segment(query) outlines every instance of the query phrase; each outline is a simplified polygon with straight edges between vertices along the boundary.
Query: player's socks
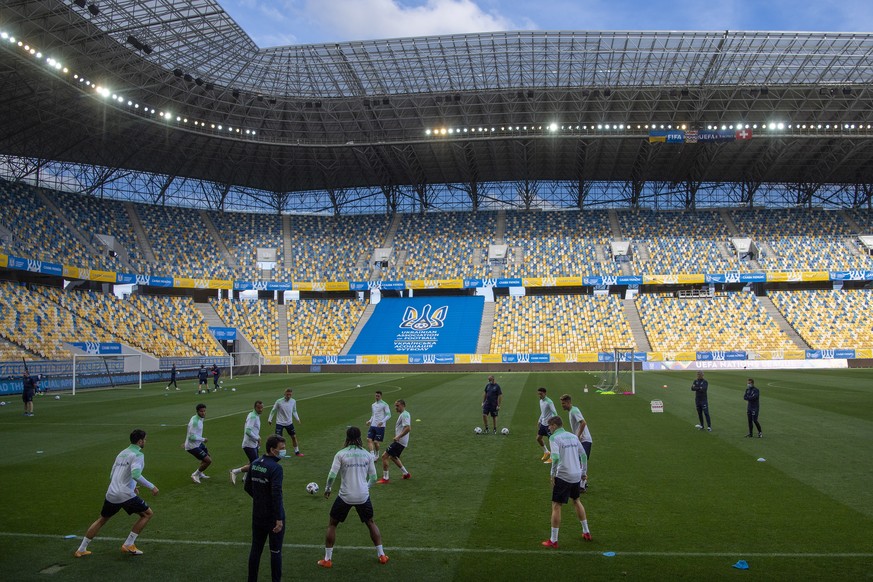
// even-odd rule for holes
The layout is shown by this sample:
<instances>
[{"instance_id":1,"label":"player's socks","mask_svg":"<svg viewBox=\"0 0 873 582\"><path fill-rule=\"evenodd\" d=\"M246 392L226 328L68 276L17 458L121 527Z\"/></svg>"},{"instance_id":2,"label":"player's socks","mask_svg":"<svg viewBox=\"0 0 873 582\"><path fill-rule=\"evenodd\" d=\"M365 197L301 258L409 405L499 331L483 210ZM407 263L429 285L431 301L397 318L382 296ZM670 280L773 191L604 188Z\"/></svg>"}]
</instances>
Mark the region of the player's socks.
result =
<instances>
[{"instance_id":1,"label":"player's socks","mask_svg":"<svg viewBox=\"0 0 873 582\"><path fill-rule=\"evenodd\" d=\"M332 556L333 548L327 548L326 546L325 551L325 561L330 561L332 560Z\"/></svg>"},{"instance_id":2,"label":"player's socks","mask_svg":"<svg viewBox=\"0 0 873 582\"><path fill-rule=\"evenodd\" d=\"M587 519L583 520L580 520L581 526L582 524L583 533L590 533L588 525Z\"/></svg>"},{"instance_id":3,"label":"player's socks","mask_svg":"<svg viewBox=\"0 0 873 582\"><path fill-rule=\"evenodd\" d=\"M550 539L553 543L557 543L558 541L558 536L559 528L553 528L555 527L551 528L551 534Z\"/></svg>"},{"instance_id":4,"label":"player's socks","mask_svg":"<svg viewBox=\"0 0 873 582\"><path fill-rule=\"evenodd\" d=\"M78 552L85 552L92 539L85 537L83 537L82 541L78 549Z\"/></svg>"},{"instance_id":5,"label":"player's socks","mask_svg":"<svg viewBox=\"0 0 873 582\"><path fill-rule=\"evenodd\" d=\"M130 546L135 545L135 542L138 536L138 534L131 531L124 544L126 546Z\"/></svg>"},{"instance_id":6,"label":"player's socks","mask_svg":"<svg viewBox=\"0 0 873 582\"><path fill-rule=\"evenodd\" d=\"M401 465L400 470L401 468L401 471L404 476L410 473L408 471L405 467L406 466Z\"/></svg>"},{"instance_id":7,"label":"player's socks","mask_svg":"<svg viewBox=\"0 0 873 582\"><path fill-rule=\"evenodd\" d=\"M384 555L385 555L383 548L383 544L382 546L381 544L376 546L377 556L378 557Z\"/></svg>"},{"instance_id":8,"label":"player's socks","mask_svg":"<svg viewBox=\"0 0 873 582\"><path fill-rule=\"evenodd\" d=\"M389 472L387 471L383 471L383 479L388 480L389 478Z\"/></svg>"}]
</instances>

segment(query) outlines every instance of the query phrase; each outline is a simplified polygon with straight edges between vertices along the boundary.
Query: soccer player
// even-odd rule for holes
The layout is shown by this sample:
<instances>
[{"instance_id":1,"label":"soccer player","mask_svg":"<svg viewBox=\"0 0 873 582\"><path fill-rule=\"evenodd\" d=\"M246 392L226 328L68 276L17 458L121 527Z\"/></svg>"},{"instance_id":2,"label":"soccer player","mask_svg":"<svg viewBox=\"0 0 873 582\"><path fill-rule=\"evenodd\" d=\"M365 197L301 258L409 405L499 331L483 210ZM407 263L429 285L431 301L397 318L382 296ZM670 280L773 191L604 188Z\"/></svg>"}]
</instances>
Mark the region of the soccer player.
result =
<instances>
[{"instance_id":1,"label":"soccer player","mask_svg":"<svg viewBox=\"0 0 873 582\"><path fill-rule=\"evenodd\" d=\"M205 445L208 439L203 436L203 426L206 415L206 405L202 403L196 404L196 414L191 417L187 426L187 433L184 445L185 450L201 462L197 470L191 474L191 478L194 483L200 484L202 479L207 479L211 478L203 473L211 464L212 460Z\"/></svg>"},{"instance_id":2,"label":"soccer player","mask_svg":"<svg viewBox=\"0 0 873 582\"><path fill-rule=\"evenodd\" d=\"M305 456L300 451L293 420L301 422L297 411L296 400L292 398L293 390L288 387L284 392L284 396L276 401L273 406L268 417L268 424L272 425L273 418L276 417L276 425L275 434L281 437L285 428L291 438L294 449L295 456L301 457Z\"/></svg>"},{"instance_id":3,"label":"soccer player","mask_svg":"<svg viewBox=\"0 0 873 582\"><path fill-rule=\"evenodd\" d=\"M208 373L204 365L201 366L198 372L198 394L205 393L209 393L208 384Z\"/></svg>"},{"instance_id":4,"label":"soccer player","mask_svg":"<svg viewBox=\"0 0 873 582\"><path fill-rule=\"evenodd\" d=\"M332 568L332 553L336 538L336 527L345 520L350 510L354 507L359 517L369 530L371 539L376 549L378 562L383 565L389 561L383 550L380 530L373 519L374 513L369 494L369 486L377 479L373 456L362 449L361 430L357 427L352 426L347 429L344 448L336 453L328 476L324 494L325 499L329 499L334 481L338 475L341 481L340 490L330 511L325 543L325 558L317 562L320 567Z\"/></svg>"},{"instance_id":5,"label":"soccer player","mask_svg":"<svg viewBox=\"0 0 873 582\"><path fill-rule=\"evenodd\" d=\"M745 437L750 438L753 436L752 429L753 422L758 431L758 438L763 438L762 429L758 421L760 391L754 384L754 380L748 377L746 390L744 394L744 398L747 402L748 433Z\"/></svg>"},{"instance_id":6,"label":"soccer player","mask_svg":"<svg viewBox=\"0 0 873 582\"><path fill-rule=\"evenodd\" d=\"M579 439L586 454L586 459L590 462L590 455L593 442L588 426L579 408L572 405L571 395L563 394L560 399L562 409L569 412L569 417L571 430ZM587 472L581 484L582 493L586 491L588 485Z\"/></svg>"},{"instance_id":7,"label":"soccer player","mask_svg":"<svg viewBox=\"0 0 873 582\"><path fill-rule=\"evenodd\" d=\"M485 387L482 404L483 424L483 433L488 434L488 416L491 415L493 426L493 432L496 436L498 432L497 427L497 418L500 407L502 403L502 391L500 386L495 381L494 376L488 376L488 382Z\"/></svg>"},{"instance_id":8,"label":"soccer player","mask_svg":"<svg viewBox=\"0 0 873 582\"><path fill-rule=\"evenodd\" d=\"M703 422L705 417L707 425L706 430L712 433L711 421L708 406L708 398L707 394L708 386L708 382L704 379L704 375L702 371L697 371L697 377L692 384L691 389L695 394L695 401L699 422L695 427L699 430L704 430Z\"/></svg>"},{"instance_id":9,"label":"soccer player","mask_svg":"<svg viewBox=\"0 0 873 582\"><path fill-rule=\"evenodd\" d=\"M394 404L398 416L395 426L395 437L384 454L382 455L383 477L376 482L379 484L387 484L390 482L389 473L389 459L395 463L400 469L402 473L402 479L411 479L411 475L400 460L400 456L408 445L411 428L410 414L406 409L406 404L404 400L398 399Z\"/></svg>"},{"instance_id":10,"label":"soccer player","mask_svg":"<svg viewBox=\"0 0 873 582\"><path fill-rule=\"evenodd\" d=\"M143 499L138 496L137 484L150 489L154 496L158 495L159 489L142 475L144 467L144 456L142 451L146 442L146 432L140 429L135 429L130 434L130 446L118 454L111 469L110 482L99 518L89 527L78 549L74 554L77 558L92 554L87 548L103 526L117 513L123 508L130 516L135 513L139 515L121 549L123 553L130 555L140 555L144 553L136 547L135 543L138 536L152 517L154 512Z\"/></svg>"},{"instance_id":11,"label":"soccer player","mask_svg":"<svg viewBox=\"0 0 873 582\"><path fill-rule=\"evenodd\" d=\"M382 399L382 391L375 391L375 401L371 406L371 416L367 422L368 429L367 438L369 451L375 458L378 454L380 443L384 441L384 434L387 421L391 417L390 408Z\"/></svg>"},{"instance_id":12,"label":"soccer player","mask_svg":"<svg viewBox=\"0 0 873 582\"><path fill-rule=\"evenodd\" d=\"M24 416L30 417L34 416L33 407L33 400L37 390L37 385L35 379L30 376L29 372L26 368L24 371L22 380L23 384L22 398L24 406Z\"/></svg>"},{"instance_id":13,"label":"soccer player","mask_svg":"<svg viewBox=\"0 0 873 582\"><path fill-rule=\"evenodd\" d=\"M549 540L543 541L541 545L551 548L557 548L562 506L571 499L582 527L584 540L588 541L592 540L588 525L586 511L580 500L580 483L587 472L587 459L578 437L562 428L563 424L562 419L557 415L547 421L551 434L550 439L552 466L550 471L552 488L551 533Z\"/></svg>"},{"instance_id":14,"label":"soccer player","mask_svg":"<svg viewBox=\"0 0 873 582\"><path fill-rule=\"evenodd\" d=\"M253 410L247 415L244 427L244 434L242 444L243 451L247 457L249 462L244 466L230 470L230 477L231 481L235 486L237 475L249 471L251 463L255 461L258 457L258 449L260 442L260 415L264 408L262 400L258 400L254 402Z\"/></svg>"},{"instance_id":15,"label":"soccer player","mask_svg":"<svg viewBox=\"0 0 873 582\"><path fill-rule=\"evenodd\" d=\"M170 372L170 379L166 388L166 390L170 390L169 389L172 384L178 392L179 388L177 382L177 370L176 365L177 364L173 363Z\"/></svg>"},{"instance_id":16,"label":"soccer player","mask_svg":"<svg viewBox=\"0 0 873 582\"><path fill-rule=\"evenodd\" d=\"M557 416L557 412L551 399L546 396L547 392L546 388L540 386L537 391L540 402L541 413L538 420L537 433L537 441L544 451L542 461L546 464L552 463L551 455L549 449L544 442L544 437L548 437L550 434L548 426L548 422L550 418Z\"/></svg>"},{"instance_id":17,"label":"soccer player","mask_svg":"<svg viewBox=\"0 0 873 582\"><path fill-rule=\"evenodd\" d=\"M220 383L219 379L221 375L221 370L216 364L212 364L211 373L213 377L214 388L217 392Z\"/></svg>"},{"instance_id":18,"label":"soccer player","mask_svg":"<svg viewBox=\"0 0 873 582\"><path fill-rule=\"evenodd\" d=\"M266 439L266 454L252 462L250 470L246 473L244 489L253 498L252 515L252 542L248 563L248 582L257 582L260 559L265 544L269 538L271 574L273 582L281 581L282 561L282 545L284 540L286 515L284 510L282 485L283 481L283 470L278 461L284 456L285 440L282 436L272 435Z\"/></svg>"}]
</instances>

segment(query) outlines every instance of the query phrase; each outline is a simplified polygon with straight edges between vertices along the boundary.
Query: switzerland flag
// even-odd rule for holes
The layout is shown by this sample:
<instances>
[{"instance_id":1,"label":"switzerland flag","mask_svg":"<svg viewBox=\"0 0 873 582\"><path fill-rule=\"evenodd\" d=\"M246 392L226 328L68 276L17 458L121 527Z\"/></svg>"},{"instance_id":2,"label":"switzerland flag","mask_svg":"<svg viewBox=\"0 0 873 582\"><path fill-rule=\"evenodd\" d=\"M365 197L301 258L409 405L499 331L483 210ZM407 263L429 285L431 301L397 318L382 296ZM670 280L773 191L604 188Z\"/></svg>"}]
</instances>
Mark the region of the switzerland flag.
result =
<instances>
[{"instance_id":1,"label":"switzerland flag","mask_svg":"<svg viewBox=\"0 0 873 582\"><path fill-rule=\"evenodd\" d=\"M752 129L743 129L735 132L735 139L739 141L742 140L750 140L752 137Z\"/></svg>"}]
</instances>

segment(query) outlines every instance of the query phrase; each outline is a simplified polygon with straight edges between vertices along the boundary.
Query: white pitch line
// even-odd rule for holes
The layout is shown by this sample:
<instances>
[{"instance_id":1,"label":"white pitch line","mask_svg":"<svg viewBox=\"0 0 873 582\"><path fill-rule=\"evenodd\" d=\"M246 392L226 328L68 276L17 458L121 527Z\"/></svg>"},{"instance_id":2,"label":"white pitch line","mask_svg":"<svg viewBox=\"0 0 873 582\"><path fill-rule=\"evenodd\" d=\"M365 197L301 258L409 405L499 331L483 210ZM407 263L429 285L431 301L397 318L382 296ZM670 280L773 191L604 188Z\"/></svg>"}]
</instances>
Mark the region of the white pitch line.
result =
<instances>
[{"instance_id":1,"label":"white pitch line","mask_svg":"<svg viewBox=\"0 0 873 582\"><path fill-rule=\"evenodd\" d=\"M628 551L614 550L617 557L625 556L642 557L697 557L790 558L873 558L873 553L865 552L811 552L807 553L799 552L790 553L786 552L670 552L648 551ZM557 554L602 556L603 550L586 550L578 551L534 549L487 548L397 547L388 545L385 550L415 553L450 554L508 554L553 555ZM250 547L250 541L219 541L197 540L157 539L145 537L143 541L143 548L149 543L183 545L232 547ZM12 532L0 532L0 537L64 540L65 536L59 535ZM282 547L294 549L312 549L323 550L323 544L295 544L285 543ZM373 546L341 546L341 550L366 551L373 551ZM123 537L97 537L96 541L125 541ZM72 544L81 537L69 540Z\"/></svg>"}]
</instances>

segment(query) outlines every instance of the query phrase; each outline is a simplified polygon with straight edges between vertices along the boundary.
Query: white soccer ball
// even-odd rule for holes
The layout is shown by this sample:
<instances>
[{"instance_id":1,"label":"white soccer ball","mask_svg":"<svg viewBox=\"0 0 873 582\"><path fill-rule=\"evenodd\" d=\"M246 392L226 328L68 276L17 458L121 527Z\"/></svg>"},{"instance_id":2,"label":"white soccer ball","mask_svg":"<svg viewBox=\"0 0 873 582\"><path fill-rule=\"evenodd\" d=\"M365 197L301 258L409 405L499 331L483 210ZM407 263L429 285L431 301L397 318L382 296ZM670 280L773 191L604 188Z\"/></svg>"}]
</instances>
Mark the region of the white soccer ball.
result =
<instances>
[{"instance_id":1,"label":"white soccer ball","mask_svg":"<svg viewBox=\"0 0 873 582\"><path fill-rule=\"evenodd\" d=\"M359 384L358 383L356 387L359 388L362 386Z\"/></svg>"},{"instance_id":2,"label":"white soccer ball","mask_svg":"<svg viewBox=\"0 0 873 582\"><path fill-rule=\"evenodd\" d=\"M224 383L224 381L219 381L219 385L223 385Z\"/></svg>"},{"instance_id":3,"label":"white soccer ball","mask_svg":"<svg viewBox=\"0 0 873 582\"><path fill-rule=\"evenodd\" d=\"M508 428L504 428L501 430L501 434L506 435L508 435L510 432Z\"/></svg>"},{"instance_id":4,"label":"white soccer ball","mask_svg":"<svg viewBox=\"0 0 873 582\"><path fill-rule=\"evenodd\" d=\"M234 388L230 389L234 392L236 391L236 388Z\"/></svg>"},{"instance_id":5,"label":"white soccer ball","mask_svg":"<svg viewBox=\"0 0 873 582\"><path fill-rule=\"evenodd\" d=\"M482 428L477 426L474 429L474 433L477 434L481 434L482 432Z\"/></svg>"},{"instance_id":6,"label":"white soccer ball","mask_svg":"<svg viewBox=\"0 0 873 582\"><path fill-rule=\"evenodd\" d=\"M58 395L57 394L54 398L56 399L54 400L60 400L60 396Z\"/></svg>"},{"instance_id":7,"label":"white soccer ball","mask_svg":"<svg viewBox=\"0 0 873 582\"><path fill-rule=\"evenodd\" d=\"M6 404L6 402L4 401L0 401L0 406L5 406Z\"/></svg>"},{"instance_id":8,"label":"white soccer ball","mask_svg":"<svg viewBox=\"0 0 873 582\"><path fill-rule=\"evenodd\" d=\"M310 494L314 495L314 494L318 493L319 489L319 485L315 482L310 482L310 483L306 485L306 491Z\"/></svg>"}]
</instances>

